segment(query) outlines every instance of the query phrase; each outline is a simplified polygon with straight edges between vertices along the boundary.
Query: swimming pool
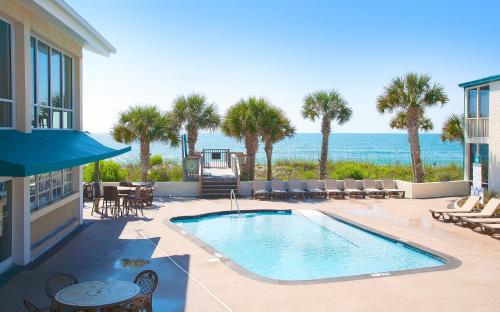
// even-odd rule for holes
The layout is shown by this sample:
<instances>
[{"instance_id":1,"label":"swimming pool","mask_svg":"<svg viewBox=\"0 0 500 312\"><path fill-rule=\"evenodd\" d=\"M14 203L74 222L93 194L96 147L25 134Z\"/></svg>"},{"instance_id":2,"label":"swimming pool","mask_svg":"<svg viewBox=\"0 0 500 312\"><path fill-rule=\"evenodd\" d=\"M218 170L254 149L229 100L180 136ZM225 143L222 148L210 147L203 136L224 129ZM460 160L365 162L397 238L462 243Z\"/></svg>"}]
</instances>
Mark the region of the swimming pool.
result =
<instances>
[{"instance_id":1,"label":"swimming pool","mask_svg":"<svg viewBox=\"0 0 500 312\"><path fill-rule=\"evenodd\" d=\"M236 213L211 214L194 217L178 217L171 220L175 225L180 226L182 232L191 236L214 249L214 254L220 253L219 258L228 259L241 268L263 278L278 281L309 281L329 279L340 279L390 275L399 272L407 272L436 268L446 264L447 260L401 241L364 229L358 226L315 210L289 210L285 211L265 211Z\"/></svg>"}]
</instances>

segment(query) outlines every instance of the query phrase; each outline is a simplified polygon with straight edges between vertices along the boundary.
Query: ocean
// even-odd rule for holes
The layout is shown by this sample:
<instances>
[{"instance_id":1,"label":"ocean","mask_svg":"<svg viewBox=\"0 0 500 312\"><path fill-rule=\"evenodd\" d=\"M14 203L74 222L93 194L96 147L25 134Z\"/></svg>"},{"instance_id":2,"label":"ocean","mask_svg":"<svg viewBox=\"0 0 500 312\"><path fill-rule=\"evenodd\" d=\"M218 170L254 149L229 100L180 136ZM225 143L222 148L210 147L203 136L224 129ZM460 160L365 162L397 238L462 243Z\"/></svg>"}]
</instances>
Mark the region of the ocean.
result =
<instances>
[{"instance_id":1,"label":"ocean","mask_svg":"<svg viewBox=\"0 0 500 312\"><path fill-rule=\"evenodd\" d=\"M329 160L348 160L372 162L379 164L391 164L396 163L407 164L411 163L407 134L400 134L332 133L330 137L328 154ZM285 159L308 160L318 160L321 148L321 133L298 133L294 137L275 143L273 151L273 160ZM430 165L444 165L454 163L461 166L463 162L463 148L461 144L455 143L442 143L438 134L421 134L421 155L424 163ZM197 151L206 148L228 148L232 151L245 151L243 142L239 142L220 133L200 133L197 145ZM181 147L173 148L165 144L155 143L151 147L151 154L161 154L166 160L181 161ZM114 158L117 162L124 163L139 162L139 144L132 144L132 151ZM265 163L266 159L262 143L256 156L258 163ZM92 134L107 143L112 141L111 135L104 133Z\"/></svg>"}]
</instances>

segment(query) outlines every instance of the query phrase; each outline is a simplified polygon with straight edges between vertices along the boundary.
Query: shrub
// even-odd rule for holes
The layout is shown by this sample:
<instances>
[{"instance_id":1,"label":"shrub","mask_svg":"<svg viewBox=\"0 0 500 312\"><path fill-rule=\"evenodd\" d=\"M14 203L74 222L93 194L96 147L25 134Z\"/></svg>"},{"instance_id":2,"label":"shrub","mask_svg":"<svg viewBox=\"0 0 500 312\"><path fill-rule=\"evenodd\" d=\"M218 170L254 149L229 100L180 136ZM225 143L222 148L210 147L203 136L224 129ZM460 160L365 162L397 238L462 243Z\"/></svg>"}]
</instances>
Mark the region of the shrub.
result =
<instances>
[{"instance_id":1,"label":"shrub","mask_svg":"<svg viewBox=\"0 0 500 312\"><path fill-rule=\"evenodd\" d=\"M100 161L99 168L100 175L100 179L104 182L109 182L122 181L126 179L128 175L127 170L121 167L120 164L112 160L103 160L105 161ZM94 178L93 177L95 165L94 163L90 163L83 168L83 180L86 182L92 182Z\"/></svg>"},{"instance_id":2,"label":"shrub","mask_svg":"<svg viewBox=\"0 0 500 312\"><path fill-rule=\"evenodd\" d=\"M161 155L157 154L150 156L149 164L150 168L161 165L164 163L163 157Z\"/></svg>"},{"instance_id":3,"label":"shrub","mask_svg":"<svg viewBox=\"0 0 500 312\"><path fill-rule=\"evenodd\" d=\"M360 180L368 176L368 175L367 171L363 169L361 165L357 163L345 163L338 165L334 165L333 172L330 176L334 179L341 180L348 178L351 178L356 180Z\"/></svg>"}]
</instances>

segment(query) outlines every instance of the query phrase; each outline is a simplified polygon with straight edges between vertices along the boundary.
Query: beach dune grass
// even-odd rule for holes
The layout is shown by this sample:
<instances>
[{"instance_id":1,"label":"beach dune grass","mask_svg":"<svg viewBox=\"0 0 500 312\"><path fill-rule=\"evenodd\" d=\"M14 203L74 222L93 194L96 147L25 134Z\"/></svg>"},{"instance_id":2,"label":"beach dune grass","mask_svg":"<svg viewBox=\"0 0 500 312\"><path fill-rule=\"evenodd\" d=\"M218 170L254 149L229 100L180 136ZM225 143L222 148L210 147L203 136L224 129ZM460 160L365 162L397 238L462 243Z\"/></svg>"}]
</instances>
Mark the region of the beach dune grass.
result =
<instances>
[{"instance_id":1,"label":"beach dune grass","mask_svg":"<svg viewBox=\"0 0 500 312\"><path fill-rule=\"evenodd\" d=\"M327 177L339 180L349 178L353 178L359 180L367 178L372 179L396 179L408 181L412 181L412 170L411 165L398 163L392 164L377 164L368 162L350 161L327 162ZM281 180L296 179L302 180L319 178L319 165L318 161L301 160L278 160L273 163L273 178ZM108 182L125 180L136 181L140 181L141 174L139 164L129 164L123 165L111 160L101 162L101 181ZM463 179L463 168L455 164L434 166L428 165L424 166L425 174L425 182L431 182L461 180ZM159 182L173 182L182 180L182 168L180 164L172 161L157 162L149 170L149 178L154 181ZM265 163L258 163L255 170L256 178L260 178L265 179L267 175L267 168ZM90 182L93 178L93 163L84 167L84 182Z\"/></svg>"},{"instance_id":2,"label":"beach dune grass","mask_svg":"<svg viewBox=\"0 0 500 312\"><path fill-rule=\"evenodd\" d=\"M375 179L380 179L385 178L412 181L412 169L410 164L377 164L368 162L348 161L339 161L333 162L329 161L327 165L327 177L340 180L347 178L362 179L366 178ZM294 179L317 179L319 176L319 165L317 161L297 160L277 160L273 165L273 174L274 178L283 180ZM463 171L462 167L454 164L439 166L433 166L427 165L423 167L426 173L425 182L450 181L463 179ZM258 164L256 170L256 176L259 178L265 178L265 165Z\"/></svg>"}]
</instances>

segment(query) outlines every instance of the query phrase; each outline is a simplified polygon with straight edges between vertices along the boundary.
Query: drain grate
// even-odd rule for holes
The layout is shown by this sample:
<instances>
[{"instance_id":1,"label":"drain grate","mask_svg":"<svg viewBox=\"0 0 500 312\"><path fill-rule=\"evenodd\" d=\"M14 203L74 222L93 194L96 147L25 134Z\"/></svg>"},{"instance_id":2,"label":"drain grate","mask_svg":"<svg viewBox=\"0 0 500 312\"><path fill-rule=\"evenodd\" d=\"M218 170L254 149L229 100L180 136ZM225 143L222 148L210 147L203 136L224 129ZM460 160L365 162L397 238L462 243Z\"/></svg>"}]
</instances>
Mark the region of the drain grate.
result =
<instances>
[{"instance_id":1,"label":"drain grate","mask_svg":"<svg viewBox=\"0 0 500 312\"><path fill-rule=\"evenodd\" d=\"M116 269L117 268L129 268L133 269L136 268L140 268L150 263L150 261L145 259L136 259L124 258L120 258L115 264Z\"/></svg>"}]
</instances>

